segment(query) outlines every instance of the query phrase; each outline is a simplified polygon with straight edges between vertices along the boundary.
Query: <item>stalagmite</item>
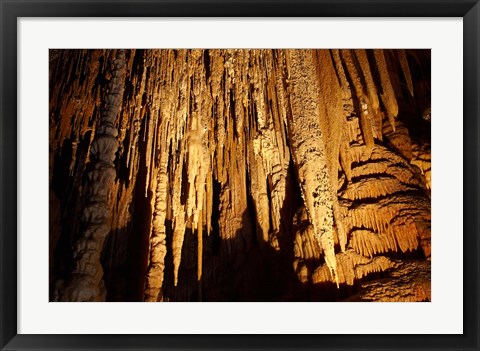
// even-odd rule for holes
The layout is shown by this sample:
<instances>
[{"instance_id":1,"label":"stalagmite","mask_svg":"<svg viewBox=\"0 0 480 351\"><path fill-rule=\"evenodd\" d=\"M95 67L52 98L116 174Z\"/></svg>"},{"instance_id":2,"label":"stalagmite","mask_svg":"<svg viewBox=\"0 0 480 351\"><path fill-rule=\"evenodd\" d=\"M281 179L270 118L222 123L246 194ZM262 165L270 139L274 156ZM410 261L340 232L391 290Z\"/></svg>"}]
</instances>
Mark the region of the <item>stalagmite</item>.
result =
<instances>
[{"instance_id":1,"label":"stalagmite","mask_svg":"<svg viewBox=\"0 0 480 351\"><path fill-rule=\"evenodd\" d=\"M165 150L160 156L158 175L156 182L155 205L152 223L152 232L150 240L150 249L149 266L146 278L145 301L156 301L162 298L161 291L164 277L165 259L167 249L166 244L166 228L165 224L167 207L168 185L168 176L167 171L168 155Z\"/></svg>"}]
</instances>

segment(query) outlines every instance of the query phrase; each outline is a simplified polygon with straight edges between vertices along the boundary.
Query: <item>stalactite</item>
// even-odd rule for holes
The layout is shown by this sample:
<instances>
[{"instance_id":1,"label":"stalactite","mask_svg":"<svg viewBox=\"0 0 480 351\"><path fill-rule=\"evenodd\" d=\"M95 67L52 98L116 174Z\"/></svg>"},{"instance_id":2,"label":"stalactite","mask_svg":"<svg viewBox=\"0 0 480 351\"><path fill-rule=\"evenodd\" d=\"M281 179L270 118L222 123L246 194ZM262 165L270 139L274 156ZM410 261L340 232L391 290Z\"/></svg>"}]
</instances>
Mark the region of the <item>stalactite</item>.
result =
<instances>
[{"instance_id":1,"label":"stalactite","mask_svg":"<svg viewBox=\"0 0 480 351\"><path fill-rule=\"evenodd\" d=\"M418 241L421 234L421 227L428 223L428 204L424 201L422 201L420 196L410 195L406 195L400 192L392 194L388 197L381 197L377 199L377 203L370 203L366 202L352 206L341 207L349 215L346 221L347 230L354 228L365 228L379 234L385 235L393 240L397 243L392 247L393 242L387 242L382 250L387 251L389 250L407 252L418 248ZM430 253L425 252L426 256Z\"/></svg>"},{"instance_id":2,"label":"stalactite","mask_svg":"<svg viewBox=\"0 0 480 351\"><path fill-rule=\"evenodd\" d=\"M134 164L136 160L134 156L132 158L132 151L136 155L135 149L136 149L140 135L141 122L144 116L147 107L142 103L142 99L145 92L146 77L147 69L144 64L142 75L140 79L139 86L139 92L134 103L133 112L133 118L130 118L130 123L129 129L134 132L129 133L129 143L130 147L127 151L127 163L130 170L129 176L129 180L131 180L133 176L133 172L135 168ZM146 58L143 58L144 63Z\"/></svg>"},{"instance_id":3,"label":"stalactite","mask_svg":"<svg viewBox=\"0 0 480 351\"><path fill-rule=\"evenodd\" d=\"M344 105L344 109L349 113L353 112L353 107L352 96L350 86L345 73L343 66L342 61L339 50L333 49L331 53L337 74L343 94Z\"/></svg>"},{"instance_id":4,"label":"stalactite","mask_svg":"<svg viewBox=\"0 0 480 351\"><path fill-rule=\"evenodd\" d=\"M214 300L258 298L258 281L265 285L293 276L305 285L344 284L364 288L373 299L380 299L381 290L364 284L366 276L379 271L399 281L392 271L412 271L384 255L427 257L431 256L430 219L431 162L429 141L414 126L429 127L424 117L411 110L414 102L422 112L428 107L425 56L408 51L413 66L409 66L405 50L370 50L356 49L328 50L210 49L206 50L164 49L160 50L74 50L51 53L50 62L50 126L50 162L51 206L57 213L51 214L52 230L51 243L77 241L73 250L75 269L66 282L57 284L55 300L104 300L107 287L108 299L118 301L127 298L154 301ZM428 294L407 292L397 299L429 298ZM49 271L56 280L68 275L62 267ZM68 257L58 255L52 260L68 267ZM283 279L264 272L285 272ZM72 216L83 208L83 221ZM276 299L287 298L291 292L283 291ZM404 77L408 89L400 89ZM86 187L82 183L82 173L87 177ZM114 70L110 72L109 63L114 60ZM103 96L106 108L101 110Z\"/></svg>"},{"instance_id":5,"label":"stalactite","mask_svg":"<svg viewBox=\"0 0 480 351\"><path fill-rule=\"evenodd\" d=\"M331 173L329 178L331 182L330 190L332 193L332 207L341 250L345 250L347 238L343 223L342 213L339 208L338 201L336 194L338 186L338 165L342 140L344 131L343 126L346 121L346 117L343 110L342 92L340 82L338 81L334 66L329 52L324 50L316 50L316 67L318 76L321 82L324 82L325 87L319 90L320 116L320 125L325 135L324 139L326 155L327 166Z\"/></svg>"},{"instance_id":6,"label":"stalactite","mask_svg":"<svg viewBox=\"0 0 480 351\"><path fill-rule=\"evenodd\" d=\"M390 123L384 123L383 132L385 136L390 147L396 151L402 156L408 160L412 160L412 142L407 128L400 121L396 120L395 123L395 128L391 127Z\"/></svg>"},{"instance_id":7,"label":"stalactite","mask_svg":"<svg viewBox=\"0 0 480 351\"><path fill-rule=\"evenodd\" d=\"M216 152L215 151L216 159L216 168L217 178L220 183L224 182L226 177L223 165L224 161L225 133L225 122L223 94L222 93L224 89L222 85L224 70L224 58L220 51L212 50L211 55L212 66L211 71L211 83L212 95L214 102L214 113L216 125L215 126Z\"/></svg>"},{"instance_id":8,"label":"stalactite","mask_svg":"<svg viewBox=\"0 0 480 351\"><path fill-rule=\"evenodd\" d=\"M174 271L174 285L177 286L179 270L181 259L181 254L183 245L186 226L185 219L185 205L183 205L181 200L182 192L183 157L183 153L180 153L179 162L174 174L173 185L173 194L172 198L173 218L172 225L173 229L172 248Z\"/></svg>"},{"instance_id":9,"label":"stalactite","mask_svg":"<svg viewBox=\"0 0 480 351\"><path fill-rule=\"evenodd\" d=\"M294 215L294 229L295 233L294 244L294 255L293 268L300 281L303 283L308 283L310 279L311 273L306 263L314 261L316 263L320 262L321 253L321 249L315 240L313 227L310 223L305 207L303 207Z\"/></svg>"},{"instance_id":10,"label":"stalactite","mask_svg":"<svg viewBox=\"0 0 480 351\"><path fill-rule=\"evenodd\" d=\"M404 49L399 49L398 52L398 57L402 70L405 79L407 83L407 86L411 96L413 97L414 95L414 90L413 83L411 75L407 57L406 53Z\"/></svg>"},{"instance_id":11,"label":"stalactite","mask_svg":"<svg viewBox=\"0 0 480 351\"><path fill-rule=\"evenodd\" d=\"M365 301L388 302L408 302L431 301L431 287L430 283L431 275L430 261L426 260L424 261L408 261L394 262L394 269L390 270L388 278L377 281L363 283L361 291L349 298L348 301Z\"/></svg>"},{"instance_id":12,"label":"stalactite","mask_svg":"<svg viewBox=\"0 0 480 351\"><path fill-rule=\"evenodd\" d=\"M325 141L319 123L320 119L318 101L318 88L315 79L311 79L315 73L312 54L307 51L287 50L289 76L292 83L291 101L293 117L288 120L290 137L292 141L294 159L302 189L302 193L309 216L314 229L316 239L325 254L325 260L334 280L339 284L337 273L334 246L333 211L333 205L330 176L328 168L324 146Z\"/></svg>"},{"instance_id":13,"label":"stalactite","mask_svg":"<svg viewBox=\"0 0 480 351\"><path fill-rule=\"evenodd\" d=\"M380 77L382 90L380 95L386 110L388 119L391 124L394 131L395 131L395 119L398 114L398 105L390 78L388 69L387 64L383 50L373 49L374 53L375 59Z\"/></svg>"},{"instance_id":14,"label":"stalactite","mask_svg":"<svg viewBox=\"0 0 480 351\"><path fill-rule=\"evenodd\" d=\"M411 159L410 163L413 165L418 167L425 178L425 186L429 189L431 189L431 154L430 145L423 143L425 144L412 143L412 150Z\"/></svg>"},{"instance_id":15,"label":"stalactite","mask_svg":"<svg viewBox=\"0 0 480 351\"><path fill-rule=\"evenodd\" d=\"M369 99L373 110L375 113L379 109L380 105L378 97L377 89L371 73L370 65L365 49L356 49L354 51L360 66L365 81Z\"/></svg>"},{"instance_id":16,"label":"stalactite","mask_svg":"<svg viewBox=\"0 0 480 351\"><path fill-rule=\"evenodd\" d=\"M286 148L284 134L278 131L283 129L285 117L281 117L276 98L278 81L273 63L273 53L261 51L259 57L259 61L254 64L250 74L254 89L252 95L257 113L255 121L256 127L253 139L253 151L250 155L249 168L253 183L252 194L263 241L269 243L275 250L279 250L278 237L281 226L281 209L285 199L286 183L289 161L289 154L285 152ZM267 66L267 73L266 78L259 67ZM270 216L273 220L270 228ZM268 183L264 180L268 178ZM268 193L271 195L269 200Z\"/></svg>"},{"instance_id":17,"label":"stalactite","mask_svg":"<svg viewBox=\"0 0 480 351\"><path fill-rule=\"evenodd\" d=\"M354 182L345 189L341 196L346 199L353 200L351 201L362 199L373 199L385 196L386 195L390 195L396 192L405 192L419 190L414 186L409 185L399 182L396 178L389 176L379 176L376 174L369 178L364 178Z\"/></svg>"},{"instance_id":18,"label":"stalactite","mask_svg":"<svg viewBox=\"0 0 480 351\"><path fill-rule=\"evenodd\" d=\"M272 148L271 145L272 141L272 129L273 127L268 119L269 116L265 102L265 97L263 77L258 70L261 63L257 61L254 64L253 69L250 74L253 85L252 99L257 112L256 116L254 116L257 127L252 142L252 150L249 171L252 177L252 195L256 212L256 217L263 242L268 243L270 231L270 203L268 197L268 185L266 181L268 174ZM257 58L254 54L253 59Z\"/></svg>"},{"instance_id":19,"label":"stalactite","mask_svg":"<svg viewBox=\"0 0 480 351\"><path fill-rule=\"evenodd\" d=\"M341 50L341 54L342 58L345 63L348 72L355 90L356 96L360 105L360 112L359 116L361 129L365 145L370 152L373 148L374 144L374 133L372 128L376 127L372 123L373 113L368 96L364 92L362 81L352 56L351 50ZM375 132L375 136L379 133Z\"/></svg>"},{"instance_id":20,"label":"stalactite","mask_svg":"<svg viewBox=\"0 0 480 351\"><path fill-rule=\"evenodd\" d=\"M331 50L331 54L341 89L342 89L343 113L345 119L353 114L353 102L350 87L345 74L340 56L339 50ZM341 167L348 181L351 181L351 158L349 152L350 144L349 128L346 119L342 124L342 134L339 155L339 159Z\"/></svg>"},{"instance_id":21,"label":"stalactite","mask_svg":"<svg viewBox=\"0 0 480 351\"><path fill-rule=\"evenodd\" d=\"M341 283L345 283L348 285L353 285L354 281L368 275L368 274L378 272L384 271L394 266L394 263L386 257L382 256L375 257L373 260L360 255L351 250L348 250L343 253L339 253L336 255L338 275L338 281ZM331 279L329 275L329 269L324 265L316 269L312 276L312 282L315 284L327 282L331 282Z\"/></svg>"},{"instance_id":22,"label":"stalactite","mask_svg":"<svg viewBox=\"0 0 480 351\"><path fill-rule=\"evenodd\" d=\"M116 175L114 163L118 146L117 138L118 132L114 125L122 102L125 74L125 50L118 50L113 65L112 75L109 85L109 91L105 98L105 106L98 125L91 149L93 161L93 168L87 172L88 182L86 190L86 204L81 215L87 229L81 234L74 247L74 253L75 267L69 279L65 282L58 281L55 301L100 301L105 300L106 294L103 281L103 270L99 260L105 239L111 229L109 221L110 211L108 200L109 191L113 184Z\"/></svg>"},{"instance_id":23,"label":"stalactite","mask_svg":"<svg viewBox=\"0 0 480 351\"><path fill-rule=\"evenodd\" d=\"M348 140L346 140L346 132L345 128L343 128L342 139L340 148L339 153L339 161L342 169L348 181L350 182L352 178L351 163L352 162L350 154L348 151L350 145Z\"/></svg>"},{"instance_id":24,"label":"stalactite","mask_svg":"<svg viewBox=\"0 0 480 351\"><path fill-rule=\"evenodd\" d=\"M381 254L387 252L395 252L397 249L396 241L391 238L384 233L379 233L369 230L362 229L364 230L353 230L351 234L350 245L356 252L363 256L371 258L378 254Z\"/></svg>"},{"instance_id":25,"label":"stalactite","mask_svg":"<svg viewBox=\"0 0 480 351\"><path fill-rule=\"evenodd\" d=\"M368 100L370 104L367 108L367 112L371 113L370 120L376 135L375 135L381 142L383 138L382 133L382 126L383 112L381 112L377 89L371 72L370 66L367 55L365 50L361 49L356 49L354 51L363 75L367 90L368 94Z\"/></svg>"}]
</instances>

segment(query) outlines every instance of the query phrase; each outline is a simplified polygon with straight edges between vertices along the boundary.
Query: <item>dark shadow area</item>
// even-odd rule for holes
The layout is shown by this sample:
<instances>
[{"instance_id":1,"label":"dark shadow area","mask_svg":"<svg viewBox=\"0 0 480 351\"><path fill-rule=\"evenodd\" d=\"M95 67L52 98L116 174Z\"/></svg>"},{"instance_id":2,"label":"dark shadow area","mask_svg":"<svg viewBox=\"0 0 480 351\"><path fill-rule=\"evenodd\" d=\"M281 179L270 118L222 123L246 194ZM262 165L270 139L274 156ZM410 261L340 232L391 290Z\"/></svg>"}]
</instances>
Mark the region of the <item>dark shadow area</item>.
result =
<instances>
[{"instance_id":1,"label":"dark shadow area","mask_svg":"<svg viewBox=\"0 0 480 351\"><path fill-rule=\"evenodd\" d=\"M145 274L148 260L149 250L149 239L151 228L152 209L151 204L153 193L149 190L145 195L146 183L148 174L146 164L146 153L147 143L143 138L139 138L138 145L140 158L138 162L139 166L136 180L132 212L132 226L128 238L126 266L127 281L126 292L126 301L142 301L144 294ZM143 136L147 127L146 123L147 119L143 119L139 134Z\"/></svg>"},{"instance_id":2,"label":"dark shadow area","mask_svg":"<svg viewBox=\"0 0 480 351\"><path fill-rule=\"evenodd\" d=\"M73 268L72 247L82 228L79 218L83 207L81 190L84 186L86 181L84 173L90 166L90 164L85 165L88 146L91 132L87 132L84 136L80 138L75 146L73 141L68 139L63 142L61 150L54 154L51 167L51 182L49 198L49 226L50 230L49 241L50 260L49 269L50 299L52 299L53 285L57 278L65 279ZM71 163L72 158L78 162Z\"/></svg>"}]
</instances>

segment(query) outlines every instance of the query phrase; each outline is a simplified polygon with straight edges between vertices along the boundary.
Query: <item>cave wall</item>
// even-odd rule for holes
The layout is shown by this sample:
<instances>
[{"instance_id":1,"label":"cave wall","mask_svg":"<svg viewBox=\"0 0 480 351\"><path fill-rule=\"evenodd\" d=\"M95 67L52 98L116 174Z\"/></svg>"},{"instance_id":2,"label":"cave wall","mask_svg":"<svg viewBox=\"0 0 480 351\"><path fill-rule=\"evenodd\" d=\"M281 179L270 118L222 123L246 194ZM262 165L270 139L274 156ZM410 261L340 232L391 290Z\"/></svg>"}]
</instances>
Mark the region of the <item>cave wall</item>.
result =
<instances>
[{"instance_id":1,"label":"cave wall","mask_svg":"<svg viewBox=\"0 0 480 351\"><path fill-rule=\"evenodd\" d=\"M50 50L50 300L55 301L267 301L353 300L425 301L430 299L430 50L162 50ZM398 281L399 272L411 272L408 283ZM372 294L372 280L388 281Z\"/></svg>"}]
</instances>

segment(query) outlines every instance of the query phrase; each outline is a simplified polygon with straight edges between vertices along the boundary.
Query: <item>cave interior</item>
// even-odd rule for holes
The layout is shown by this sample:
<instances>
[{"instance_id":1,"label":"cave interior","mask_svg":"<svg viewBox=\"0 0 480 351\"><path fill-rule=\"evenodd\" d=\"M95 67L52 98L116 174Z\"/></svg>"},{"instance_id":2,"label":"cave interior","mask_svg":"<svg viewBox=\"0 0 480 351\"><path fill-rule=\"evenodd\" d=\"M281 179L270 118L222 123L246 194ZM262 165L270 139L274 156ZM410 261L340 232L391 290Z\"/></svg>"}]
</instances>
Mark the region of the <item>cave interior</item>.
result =
<instances>
[{"instance_id":1,"label":"cave interior","mask_svg":"<svg viewBox=\"0 0 480 351\"><path fill-rule=\"evenodd\" d=\"M77 49L49 51L49 301L226 301L431 301L431 199L431 51L424 49Z\"/></svg>"}]
</instances>

